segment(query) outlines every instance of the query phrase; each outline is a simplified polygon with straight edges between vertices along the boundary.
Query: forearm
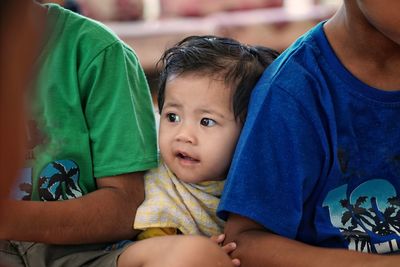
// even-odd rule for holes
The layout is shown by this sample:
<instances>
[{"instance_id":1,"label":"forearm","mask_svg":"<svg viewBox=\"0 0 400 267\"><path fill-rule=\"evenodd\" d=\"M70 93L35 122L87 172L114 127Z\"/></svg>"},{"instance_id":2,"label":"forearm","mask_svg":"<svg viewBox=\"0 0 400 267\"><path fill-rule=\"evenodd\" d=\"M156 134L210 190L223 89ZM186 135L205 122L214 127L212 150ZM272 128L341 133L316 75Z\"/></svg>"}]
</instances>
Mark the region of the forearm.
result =
<instances>
[{"instance_id":1,"label":"forearm","mask_svg":"<svg viewBox=\"0 0 400 267\"><path fill-rule=\"evenodd\" d=\"M135 185L133 190L125 191L112 187L103 187L87 195L77 199L62 201L43 202L25 201L15 201L7 203L9 210L6 215L0 222L0 239L5 239L29 241L57 244L71 244L105 242L130 238L134 236L134 232L132 226L136 210L144 198L143 186Z\"/></svg>"},{"instance_id":2,"label":"forearm","mask_svg":"<svg viewBox=\"0 0 400 267\"><path fill-rule=\"evenodd\" d=\"M237 235L235 239L227 239L227 242L232 241L236 241L238 246L232 255L232 258L239 258L241 262L241 267L256 267L260 266L277 267L284 267L288 266L295 267L327 267L350 266L355 267L359 266L366 267L390 267L398 265L400 261L400 256L384 256L355 252L350 251L343 249L333 249L321 248L312 246L285 238L263 231L256 230L243 232Z\"/></svg>"},{"instance_id":3,"label":"forearm","mask_svg":"<svg viewBox=\"0 0 400 267\"><path fill-rule=\"evenodd\" d=\"M232 258L238 258L241 262L241 267L259 267L263 266L274 267L322 267L320 266L329 267L347 266L358 267L388 267L397 266L400 261L400 256L384 256L350 251L345 249L322 248L308 245L303 243L279 236L267 231L263 226L245 217L231 213L225 228L226 237L224 243L236 242L237 246L236 250L231 255Z\"/></svg>"}]
</instances>

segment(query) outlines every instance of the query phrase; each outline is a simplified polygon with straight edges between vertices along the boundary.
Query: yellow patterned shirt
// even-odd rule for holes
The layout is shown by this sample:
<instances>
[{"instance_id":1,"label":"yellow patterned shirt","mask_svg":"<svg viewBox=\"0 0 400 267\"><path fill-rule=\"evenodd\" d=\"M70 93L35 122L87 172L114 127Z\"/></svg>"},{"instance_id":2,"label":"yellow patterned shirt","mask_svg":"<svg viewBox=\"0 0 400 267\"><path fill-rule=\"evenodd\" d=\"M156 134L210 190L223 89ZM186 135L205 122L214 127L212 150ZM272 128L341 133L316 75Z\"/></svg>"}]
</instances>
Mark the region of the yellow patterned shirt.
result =
<instances>
[{"instance_id":1,"label":"yellow patterned shirt","mask_svg":"<svg viewBox=\"0 0 400 267\"><path fill-rule=\"evenodd\" d=\"M162 163L159 167L147 172L145 176L145 200L137 211L134 224L135 229L145 230L139 239L142 239L154 236L175 233L172 229L176 229L185 234L201 235L210 236L219 234L223 231L224 221L217 217L216 211L224 185L224 181L213 181L194 184L184 182L180 180ZM167 228L168 231L156 228Z\"/></svg>"}]
</instances>

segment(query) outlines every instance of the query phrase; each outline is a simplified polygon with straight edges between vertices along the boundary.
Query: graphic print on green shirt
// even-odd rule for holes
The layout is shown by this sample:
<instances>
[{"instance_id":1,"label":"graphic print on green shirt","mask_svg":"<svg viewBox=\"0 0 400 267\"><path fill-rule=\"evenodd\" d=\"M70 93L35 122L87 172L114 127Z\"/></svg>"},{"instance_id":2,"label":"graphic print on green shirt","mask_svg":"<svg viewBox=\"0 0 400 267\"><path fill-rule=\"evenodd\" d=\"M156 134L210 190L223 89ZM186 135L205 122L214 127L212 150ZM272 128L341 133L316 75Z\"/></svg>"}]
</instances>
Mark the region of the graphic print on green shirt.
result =
<instances>
[{"instance_id":1,"label":"graphic print on green shirt","mask_svg":"<svg viewBox=\"0 0 400 267\"><path fill-rule=\"evenodd\" d=\"M21 176L12 194L13 198L39 200L60 200L78 197L96 189L96 178L104 177L145 170L156 167L158 162L155 123L150 93L144 73L134 52L105 27L99 23L69 11L57 5L48 4L49 32L47 42L38 61L40 66L32 93L28 98L31 110L27 133L29 148L27 155L26 167L21 171Z\"/></svg>"}]
</instances>

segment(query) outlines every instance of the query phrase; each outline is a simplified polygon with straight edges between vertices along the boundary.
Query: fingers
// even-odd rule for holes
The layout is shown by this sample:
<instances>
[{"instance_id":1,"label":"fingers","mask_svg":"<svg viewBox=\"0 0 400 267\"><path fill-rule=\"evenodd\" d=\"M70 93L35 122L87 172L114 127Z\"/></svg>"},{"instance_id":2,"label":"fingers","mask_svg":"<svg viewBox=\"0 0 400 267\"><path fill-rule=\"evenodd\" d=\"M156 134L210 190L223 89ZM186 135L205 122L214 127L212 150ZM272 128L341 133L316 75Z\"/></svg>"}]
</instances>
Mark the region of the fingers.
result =
<instances>
[{"instance_id":1,"label":"fingers","mask_svg":"<svg viewBox=\"0 0 400 267\"><path fill-rule=\"evenodd\" d=\"M229 255L235 250L237 246L235 242L231 242L225 245L223 245L223 241L225 240L225 234L221 234L216 236L211 236L210 239L214 242L221 246L221 248L225 253ZM239 267L241 264L239 259L235 258L233 260L232 258L232 263L235 267Z\"/></svg>"},{"instance_id":2,"label":"fingers","mask_svg":"<svg viewBox=\"0 0 400 267\"><path fill-rule=\"evenodd\" d=\"M235 267L239 267L241 263L240 264L240 260L236 258L237 259L232 259L232 262Z\"/></svg>"},{"instance_id":3,"label":"fingers","mask_svg":"<svg viewBox=\"0 0 400 267\"><path fill-rule=\"evenodd\" d=\"M225 238L225 234L219 234L221 235L213 236L210 237L212 241L216 243L221 245Z\"/></svg>"},{"instance_id":4,"label":"fingers","mask_svg":"<svg viewBox=\"0 0 400 267\"><path fill-rule=\"evenodd\" d=\"M236 243L232 242L229 243L221 247L222 249L225 253L229 254L235 250L236 248Z\"/></svg>"},{"instance_id":5,"label":"fingers","mask_svg":"<svg viewBox=\"0 0 400 267\"><path fill-rule=\"evenodd\" d=\"M221 234L217 236L213 236L212 235L211 240L221 246L222 250L226 253L229 254L235 250L237 246L236 247L236 243L232 242L229 243L225 245L223 245L223 242L225 238L225 234Z\"/></svg>"}]
</instances>

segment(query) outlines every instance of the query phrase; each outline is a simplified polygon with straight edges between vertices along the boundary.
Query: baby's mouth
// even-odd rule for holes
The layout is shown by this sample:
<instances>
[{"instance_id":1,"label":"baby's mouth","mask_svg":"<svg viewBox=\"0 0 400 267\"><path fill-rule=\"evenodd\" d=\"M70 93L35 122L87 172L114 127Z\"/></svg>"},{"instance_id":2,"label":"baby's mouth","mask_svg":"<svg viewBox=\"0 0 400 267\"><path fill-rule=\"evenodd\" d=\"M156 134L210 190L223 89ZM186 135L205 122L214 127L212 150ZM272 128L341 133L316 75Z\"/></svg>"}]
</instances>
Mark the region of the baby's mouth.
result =
<instances>
[{"instance_id":1,"label":"baby's mouth","mask_svg":"<svg viewBox=\"0 0 400 267\"><path fill-rule=\"evenodd\" d=\"M196 159L191 157L184 153L180 153L182 152L178 153L177 152L177 157L180 159L186 160L187 161L198 162L200 161Z\"/></svg>"}]
</instances>

